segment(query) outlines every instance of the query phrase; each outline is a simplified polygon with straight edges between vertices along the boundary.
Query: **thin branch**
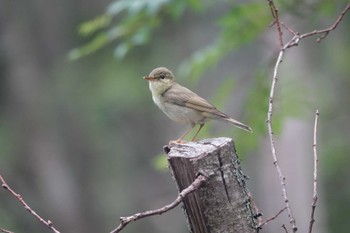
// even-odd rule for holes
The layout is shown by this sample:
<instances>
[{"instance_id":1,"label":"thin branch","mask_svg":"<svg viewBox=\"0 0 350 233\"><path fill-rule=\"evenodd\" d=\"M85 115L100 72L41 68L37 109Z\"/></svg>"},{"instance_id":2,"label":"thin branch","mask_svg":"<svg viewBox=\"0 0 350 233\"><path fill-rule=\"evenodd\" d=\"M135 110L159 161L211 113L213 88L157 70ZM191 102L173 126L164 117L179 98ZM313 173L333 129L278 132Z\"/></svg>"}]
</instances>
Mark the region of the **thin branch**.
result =
<instances>
[{"instance_id":1,"label":"thin branch","mask_svg":"<svg viewBox=\"0 0 350 233\"><path fill-rule=\"evenodd\" d=\"M309 227L309 231L307 232L311 233L313 228L313 225L315 221L314 217L317 200L318 199L317 192L317 183L318 177L317 179L318 173L318 165L317 146L317 127L319 114L319 110L316 110L315 117L314 125L313 142L313 148L314 168L313 187L313 199L311 207L312 207L311 213Z\"/></svg>"},{"instance_id":2,"label":"thin branch","mask_svg":"<svg viewBox=\"0 0 350 233\"><path fill-rule=\"evenodd\" d=\"M284 22L280 21L281 25L288 31L295 36L299 36L299 33L295 31L285 24Z\"/></svg>"},{"instance_id":3,"label":"thin branch","mask_svg":"<svg viewBox=\"0 0 350 233\"><path fill-rule=\"evenodd\" d=\"M322 41L325 37L326 38L331 31L336 29L339 24L343 19L345 14L350 10L350 0L348 3L340 14L336 20L333 24L333 25L328 28L320 30L315 30L311 32L305 33L299 36L295 36L295 34L293 38L288 44L289 44L286 48L297 46L300 40L314 35L320 35L317 40L318 43Z\"/></svg>"},{"instance_id":4,"label":"thin branch","mask_svg":"<svg viewBox=\"0 0 350 233\"><path fill-rule=\"evenodd\" d=\"M267 122L270 141L271 150L272 150L273 163L276 168L282 188L282 194L284 199L285 205L286 209L287 208L289 219L292 229L293 232L296 232L297 230L296 222L292 211L290 206L286 187L285 180L286 179L284 175L283 174L278 162L275 146L273 132L271 122L273 107L273 102L276 84L278 80L278 72L279 66L282 61L282 60L285 50L283 47L280 51L279 55L274 68L274 71L272 83L270 91L269 104L267 118Z\"/></svg>"},{"instance_id":5,"label":"thin branch","mask_svg":"<svg viewBox=\"0 0 350 233\"><path fill-rule=\"evenodd\" d=\"M181 203L186 196L200 187L207 181L206 177L202 175L199 175L193 182L191 185L181 191L176 199L171 203L161 208L155 210L151 210L140 213L137 213L131 216L127 217L122 217L120 218L121 222L119 226L115 229L110 232L111 233L115 233L119 232L124 228L131 222L136 221L143 218L155 215L160 215L174 208L180 203Z\"/></svg>"},{"instance_id":6,"label":"thin branch","mask_svg":"<svg viewBox=\"0 0 350 233\"><path fill-rule=\"evenodd\" d=\"M10 186L9 186L1 175L0 174L0 179L2 183L2 187L10 192L24 207L27 211L35 217L42 223L51 230L56 233L60 233L53 225L53 223L49 220L45 220L34 211L24 200L21 196L21 195L12 190Z\"/></svg>"},{"instance_id":7,"label":"thin branch","mask_svg":"<svg viewBox=\"0 0 350 233\"><path fill-rule=\"evenodd\" d=\"M281 27L281 23L280 23L278 10L275 5L273 0L268 0L269 5L271 10L272 15L275 20L274 23L276 23L277 27L277 29L279 36L280 48L282 49L284 47L283 42L283 33Z\"/></svg>"},{"instance_id":8,"label":"thin branch","mask_svg":"<svg viewBox=\"0 0 350 233\"><path fill-rule=\"evenodd\" d=\"M14 233L14 232L1 228L0 227L0 232L7 233Z\"/></svg>"},{"instance_id":9,"label":"thin branch","mask_svg":"<svg viewBox=\"0 0 350 233\"><path fill-rule=\"evenodd\" d=\"M286 207L285 207L282 209L276 214L272 217L259 224L259 228L263 227L262 226L275 219L288 208Z\"/></svg>"}]
</instances>

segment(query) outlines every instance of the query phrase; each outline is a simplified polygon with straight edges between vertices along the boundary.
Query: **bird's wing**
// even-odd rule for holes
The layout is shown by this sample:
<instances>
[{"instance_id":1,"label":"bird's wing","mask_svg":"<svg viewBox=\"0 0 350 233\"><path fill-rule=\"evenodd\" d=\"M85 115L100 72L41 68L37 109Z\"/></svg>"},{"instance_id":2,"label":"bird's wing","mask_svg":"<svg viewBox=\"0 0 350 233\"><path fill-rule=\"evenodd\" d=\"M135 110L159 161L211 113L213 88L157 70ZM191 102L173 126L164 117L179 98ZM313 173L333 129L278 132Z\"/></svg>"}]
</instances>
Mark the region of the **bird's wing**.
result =
<instances>
[{"instance_id":1,"label":"bird's wing","mask_svg":"<svg viewBox=\"0 0 350 233\"><path fill-rule=\"evenodd\" d=\"M176 104L180 106L184 106L189 108L207 113L209 113L223 117L227 117L228 116L221 112L215 107L203 98L199 96L195 93L188 89L178 84L173 84L176 85L176 92L171 88L166 92L164 93L164 97L166 97L167 101L171 103Z\"/></svg>"}]
</instances>

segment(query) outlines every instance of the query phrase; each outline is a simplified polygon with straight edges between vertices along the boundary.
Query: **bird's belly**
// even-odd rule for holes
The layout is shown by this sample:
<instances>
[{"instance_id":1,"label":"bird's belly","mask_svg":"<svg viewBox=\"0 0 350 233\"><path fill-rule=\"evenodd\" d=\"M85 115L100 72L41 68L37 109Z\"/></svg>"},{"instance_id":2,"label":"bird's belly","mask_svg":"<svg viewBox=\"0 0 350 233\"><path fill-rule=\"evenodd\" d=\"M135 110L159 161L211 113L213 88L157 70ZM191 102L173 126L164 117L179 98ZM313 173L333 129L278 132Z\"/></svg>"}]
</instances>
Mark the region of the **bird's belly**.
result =
<instances>
[{"instance_id":1,"label":"bird's belly","mask_svg":"<svg viewBox=\"0 0 350 233\"><path fill-rule=\"evenodd\" d=\"M162 107L160 107L163 112L171 119L174 121L181 123L188 124L201 124L205 122L206 118L199 112L193 109L177 105L165 103Z\"/></svg>"}]
</instances>

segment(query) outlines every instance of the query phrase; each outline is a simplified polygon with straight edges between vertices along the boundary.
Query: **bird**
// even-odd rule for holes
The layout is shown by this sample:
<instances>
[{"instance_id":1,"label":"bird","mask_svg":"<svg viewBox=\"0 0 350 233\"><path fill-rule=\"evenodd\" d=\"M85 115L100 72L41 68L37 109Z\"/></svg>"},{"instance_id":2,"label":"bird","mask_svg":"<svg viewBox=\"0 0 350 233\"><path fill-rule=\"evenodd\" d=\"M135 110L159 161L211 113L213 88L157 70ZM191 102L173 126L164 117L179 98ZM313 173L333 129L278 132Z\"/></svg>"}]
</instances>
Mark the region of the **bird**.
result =
<instances>
[{"instance_id":1,"label":"bird","mask_svg":"<svg viewBox=\"0 0 350 233\"><path fill-rule=\"evenodd\" d=\"M148 76L142 77L149 82L149 88L152 94L153 101L170 119L176 122L190 125L190 129L183 134L180 138L175 141L177 143L183 143L183 138L192 131L195 126L199 124L199 128L191 140L193 142L207 121L214 119L230 123L239 128L252 133L252 129L248 126L230 117L226 114L220 111L213 105L206 100L187 88L179 84L175 81L175 77L171 71L165 67L159 67L152 70Z\"/></svg>"}]
</instances>

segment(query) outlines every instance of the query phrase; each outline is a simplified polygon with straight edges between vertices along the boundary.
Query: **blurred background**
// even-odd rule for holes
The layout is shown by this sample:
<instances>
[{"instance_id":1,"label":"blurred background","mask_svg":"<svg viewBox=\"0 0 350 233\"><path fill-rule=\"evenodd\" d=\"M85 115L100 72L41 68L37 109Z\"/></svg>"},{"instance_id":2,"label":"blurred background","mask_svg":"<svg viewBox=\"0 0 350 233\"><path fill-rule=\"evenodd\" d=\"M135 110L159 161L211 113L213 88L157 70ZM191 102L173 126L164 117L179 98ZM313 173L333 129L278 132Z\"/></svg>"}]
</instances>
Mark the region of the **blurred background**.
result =
<instances>
[{"instance_id":1,"label":"blurred background","mask_svg":"<svg viewBox=\"0 0 350 233\"><path fill-rule=\"evenodd\" d=\"M284 207L278 177L272 162L266 123L268 98L274 64L279 48L278 36L275 27L270 27L272 17L267 1L218 1L180 0L114 0L37 0L27 1L0 1L0 173L12 188L22 195L31 207L46 219L50 219L61 232L109 232L119 224L119 217L150 209L158 208L171 202L177 195L176 187L167 168L162 148L168 141L179 137L187 128L172 122L153 104L148 85L142 78L155 67L165 66L172 70L180 83L194 90L231 116L251 126L255 133L250 134L219 122L210 122L200 134L199 138L224 136L233 138L245 172L250 178L247 184L266 220ZM320 109L318 134L319 168L319 195L314 232L349 232L350 199L349 140L350 87L349 14L347 14L337 29L333 31L319 45L314 37L303 40L299 46L288 50L281 66L274 104L273 126L275 132L277 153L285 176L291 204L300 232L306 232L311 211L313 170L312 136L315 110ZM329 27L337 18L348 1L276 1L282 21L300 33ZM26 212L22 206L4 190L0 190L0 227L16 232L49 232L43 225ZM152 217L131 224L122 232L169 233L188 232L183 210L179 207L163 215ZM290 226L285 212L279 218L265 226L262 232L284 232L280 225ZM285 42L292 36L285 30Z\"/></svg>"}]
</instances>

